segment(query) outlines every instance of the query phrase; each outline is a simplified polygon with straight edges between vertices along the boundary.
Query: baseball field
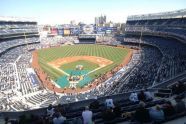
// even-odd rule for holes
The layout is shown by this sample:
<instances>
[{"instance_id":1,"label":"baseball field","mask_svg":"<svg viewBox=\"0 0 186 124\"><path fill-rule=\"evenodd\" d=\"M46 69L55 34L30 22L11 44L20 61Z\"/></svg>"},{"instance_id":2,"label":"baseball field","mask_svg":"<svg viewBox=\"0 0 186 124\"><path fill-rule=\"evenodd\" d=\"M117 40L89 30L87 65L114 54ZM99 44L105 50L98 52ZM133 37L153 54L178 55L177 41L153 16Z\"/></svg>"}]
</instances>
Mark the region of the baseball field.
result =
<instances>
[{"instance_id":1,"label":"baseball field","mask_svg":"<svg viewBox=\"0 0 186 124\"><path fill-rule=\"evenodd\" d=\"M56 48L52 48L42 49L38 51L38 61L40 66L44 72L46 72L50 78L54 81L62 88L70 87L71 86L70 82L75 81L71 84L77 83L77 87L82 87L90 82L100 75L104 74L109 71L121 64L129 52L130 50L126 48L115 47L103 45L88 45L82 44L84 45L75 45L58 47ZM78 84L77 82L78 79Z\"/></svg>"}]
</instances>

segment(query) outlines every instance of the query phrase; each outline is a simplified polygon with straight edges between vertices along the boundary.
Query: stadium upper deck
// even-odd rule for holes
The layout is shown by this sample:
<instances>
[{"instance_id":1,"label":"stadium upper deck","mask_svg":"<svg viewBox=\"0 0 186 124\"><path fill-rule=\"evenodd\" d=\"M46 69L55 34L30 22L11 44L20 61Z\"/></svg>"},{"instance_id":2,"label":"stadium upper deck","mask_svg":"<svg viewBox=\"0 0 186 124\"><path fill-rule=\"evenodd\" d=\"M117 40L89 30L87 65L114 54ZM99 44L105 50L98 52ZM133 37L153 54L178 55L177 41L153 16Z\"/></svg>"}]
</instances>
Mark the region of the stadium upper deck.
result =
<instances>
[{"instance_id":1,"label":"stadium upper deck","mask_svg":"<svg viewBox=\"0 0 186 124\"><path fill-rule=\"evenodd\" d=\"M185 37L186 31L186 9L184 9L182 10L162 13L152 14L141 15L129 16L126 25L126 30L125 28L126 34L147 35L160 36L173 38L183 42L185 43L186 35Z\"/></svg>"},{"instance_id":2,"label":"stadium upper deck","mask_svg":"<svg viewBox=\"0 0 186 124\"><path fill-rule=\"evenodd\" d=\"M186 9L181 9L183 10L172 11L168 12L164 12L151 14L134 15L128 16L127 20L129 21L140 20L146 20L161 19L165 19L178 18L182 18L186 17Z\"/></svg>"},{"instance_id":3,"label":"stadium upper deck","mask_svg":"<svg viewBox=\"0 0 186 124\"><path fill-rule=\"evenodd\" d=\"M37 36L38 34L37 22L33 20L27 19L29 18L25 18L9 17L0 17L0 34L1 38L0 39L12 38L21 37L26 35L27 36Z\"/></svg>"}]
</instances>

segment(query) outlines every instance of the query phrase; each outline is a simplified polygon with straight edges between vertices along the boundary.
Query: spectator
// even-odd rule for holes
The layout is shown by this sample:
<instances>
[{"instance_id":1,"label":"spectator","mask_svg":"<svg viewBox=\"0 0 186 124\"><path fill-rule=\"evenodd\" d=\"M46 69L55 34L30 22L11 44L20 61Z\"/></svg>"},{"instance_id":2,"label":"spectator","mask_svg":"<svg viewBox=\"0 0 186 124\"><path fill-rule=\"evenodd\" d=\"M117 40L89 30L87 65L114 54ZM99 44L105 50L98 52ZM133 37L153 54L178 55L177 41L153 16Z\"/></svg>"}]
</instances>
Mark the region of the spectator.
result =
<instances>
[{"instance_id":1,"label":"spectator","mask_svg":"<svg viewBox=\"0 0 186 124\"><path fill-rule=\"evenodd\" d=\"M155 105L157 106L155 108L151 108L149 111L150 117L153 121L158 122L163 121L165 119L163 110L161 109L159 105Z\"/></svg>"},{"instance_id":2,"label":"spectator","mask_svg":"<svg viewBox=\"0 0 186 124\"><path fill-rule=\"evenodd\" d=\"M164 102L166 103L162 105L162 108L165 115L167 117L172 115L175 114L175 110L173 106L170 101L166 101L168 102Z\"/></svg>"},{"instance_id":3,"label":"spectator","mask_svg":"<svg viewBox=\"0 0 186 124\"><path fill-rule=\"evenodd\" d=\"M90 112L88 105L86 108L85 106L85 111L82 112L83 122L83 124L92 124L92 118L93 114L91 110Z\"/></svg>"},{"instance_id":4,"label":"spectator","mask_svg":"<svg viewBox=\"0 0 186 124\"><path fill-rule=\"evenodd\" d=\"M139 102L137 93L133 92L135 93L131 93L129 97L129 100L133 102Z\"/></svg>"},{"instance_id":5,"label":"spectator","mask_svg":"<svg viewBox=\"0 0 186 124\"><path fill-rule=\"evenodd\" d=\"M64 124L64 122L66 119L66 117L63 117L60 113L59 111L58 113L56 113L54 118L53 119L53 124Z\"/></svg>"},{"instance_id":6,"label":"spectator","mask_svg":"<svg viewBox=\"0 0 186 124\"><path fill-rule=\"evenodd\" d=\"M113 98L112 100L108 95L106 101L105 99L105 104L107 108L114 108Z\"/></svg>"},{"instance_id":7,"label":"spectator","mask_svg":"<svg viewBox=\"0 0 186 124\"><path fill-rule=\"evenodd\" d=\"M47 116L48 116L52 117L54 113L54 109L52 105L50 104L47 109Z\"/></svg>"},{"instance_id":8,"label":"spectator","mask_svg":"<svg viewBox=\"0 0 186 124\"><path fill-rule=\"evenodd\" d=\"M145 108L145 104L142 100L139 104L139 107L134 114L134 119L138 122L142 123L146 122L150 122L150 119L149 110Z\"/></svg>"}]
</instances>

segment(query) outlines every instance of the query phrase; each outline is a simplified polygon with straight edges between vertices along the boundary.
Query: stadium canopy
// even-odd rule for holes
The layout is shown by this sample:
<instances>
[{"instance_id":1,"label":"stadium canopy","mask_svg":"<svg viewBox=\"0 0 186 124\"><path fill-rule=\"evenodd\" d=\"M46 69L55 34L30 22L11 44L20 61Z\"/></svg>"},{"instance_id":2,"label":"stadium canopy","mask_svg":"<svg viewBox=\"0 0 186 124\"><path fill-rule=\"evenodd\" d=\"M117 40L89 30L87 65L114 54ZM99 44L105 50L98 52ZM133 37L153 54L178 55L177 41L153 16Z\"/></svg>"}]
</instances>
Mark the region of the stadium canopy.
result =
<instances>
[{"instance_id":1,"label":"stadium canopy","mask_svg":"<svg viewBox=\"0 0 186 124\"><path fill-rule=\"evenodd\" d=\"M180 10L167 12L158 13L150 14L134 15L128 16L127 20L130 21L135 20L133 21L138 20L148 20L159 19L163 19L178 18L182 18L186 17L186 9L184 9Z\"/></svg>"}]
</instances>

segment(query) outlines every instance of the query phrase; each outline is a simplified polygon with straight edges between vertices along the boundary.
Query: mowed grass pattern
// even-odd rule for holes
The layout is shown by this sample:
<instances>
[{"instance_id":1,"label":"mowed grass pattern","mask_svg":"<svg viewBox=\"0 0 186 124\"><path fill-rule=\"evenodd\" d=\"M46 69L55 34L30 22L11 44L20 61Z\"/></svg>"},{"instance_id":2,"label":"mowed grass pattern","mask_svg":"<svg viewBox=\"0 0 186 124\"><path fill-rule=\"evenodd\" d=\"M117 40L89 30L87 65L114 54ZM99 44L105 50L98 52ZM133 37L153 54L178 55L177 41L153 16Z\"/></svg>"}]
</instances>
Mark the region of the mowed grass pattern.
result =
<instances>
[{"instance_id":1,"label":"mowed grass pattern","mask_svg":"<svg viewBox=\"0 0 186 124\"><path fill-rule=\"evenodd\" d=\"M61 58L73 56L95 56L102 57L110 60L114 62L113 63L90 74L89 76L93 78L97 75L102 74L110 70L120 64L123 60L129 51L129 49L126 49L109 46L101 45L90 45L85 44L81 45L63 46L62 47L46 49L43 49L39 50L39 62L43 70L48 73L51 78L55 80L56 79L62 75L63 75L62 73L58 71L54 71L47 63L55 60L59 58Z\"/></svg>"}]
</instances>

